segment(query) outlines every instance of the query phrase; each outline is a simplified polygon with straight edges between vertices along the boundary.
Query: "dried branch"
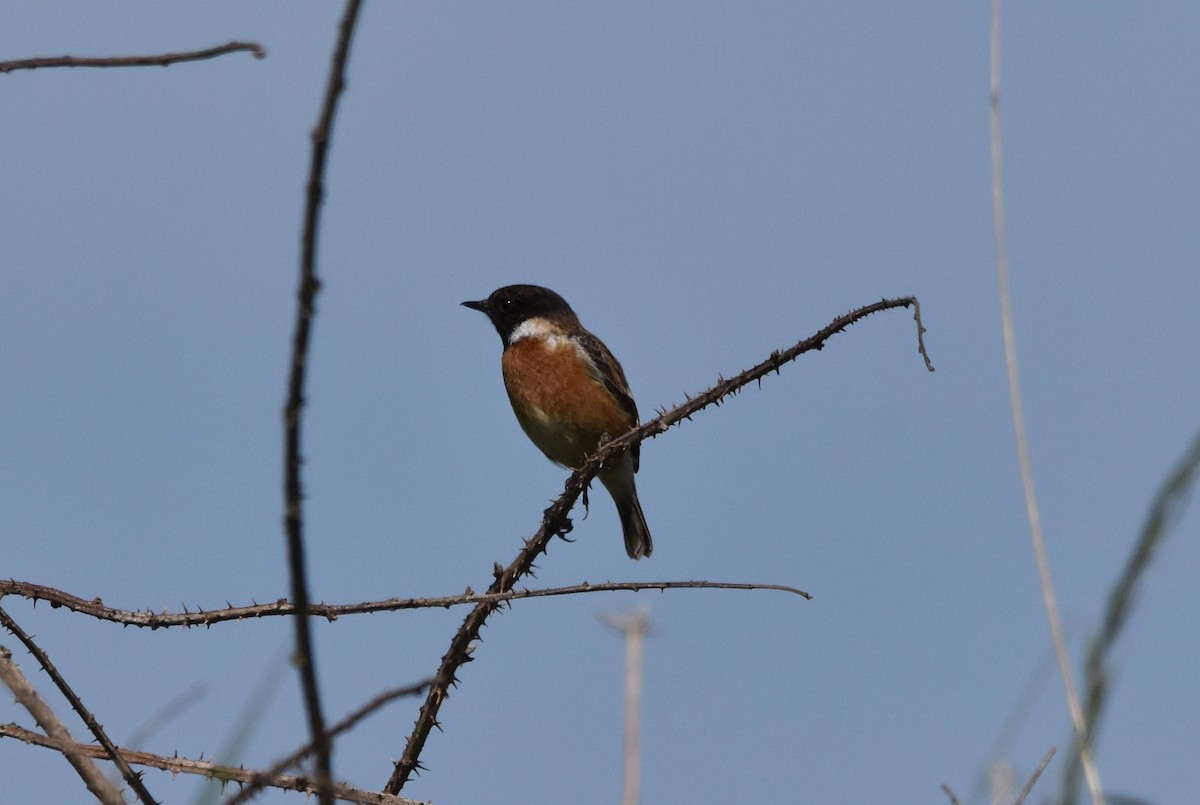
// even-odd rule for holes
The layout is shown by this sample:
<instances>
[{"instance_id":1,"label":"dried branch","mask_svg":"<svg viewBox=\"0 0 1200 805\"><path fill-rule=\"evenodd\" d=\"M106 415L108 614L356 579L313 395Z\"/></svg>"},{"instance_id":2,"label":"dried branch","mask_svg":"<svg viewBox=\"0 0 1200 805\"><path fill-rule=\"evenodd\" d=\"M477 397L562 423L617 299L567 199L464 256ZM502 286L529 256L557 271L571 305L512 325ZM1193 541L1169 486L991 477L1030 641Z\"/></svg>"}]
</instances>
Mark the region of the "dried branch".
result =
<instances>
[{"instance_id":1,"label":"dried branch","mask_svg":"<svg viewBox=\"0 0 1200 805\"><path fill-rule=\"evenodd\" d=\"M1014 805L1023 805L1029 794L1056 751L1056 747L1051 747L1027 782ZM948 785L942 783L941 788L950 800L952 805L961 805L960 801Z\"/></svg>"},{"instance_id":2,"label":"dried branch","mask_svg":"<svg viewBox=\"0 0 1200 805\"><path fill-rule=\"evenodd\" d=\"M331 805L331 747L321 708L310 629L307 616L309 603L303 536L303 489L301 475L301 426L311 326L319 284L315 269L319 212L323 196L323 177L337 103L345 86L344 76L355 25L361 5L360 0L347 0L340 26L318 123L311 136L312 146L302 241L302 255L287 402L285 409L285 517L292 596L296 606L295 629L296 642L295 661L300 672L305 708L315 748L319 800L322 805Z\"/></svg>"},{"instance_id":3,"label":"dried branch","mask_svg":"<svg viewBox=\"0 0 1200 805\"><path fill-rule=\"evenodd\" d=\"M828 339L869 315L892 308L913 307L918 331L918 348L930 372L934 369L925 348L919 304L915 296L883 300L857 309L839 317L812 336L783 351L775 351L764 361L730 379L718 378L717 384L703 393L601 446L593 456L567 479L563 493L544 511L542 525L507 567L496 565L493 571L495 579L486 592L493 595L510 591L518 580L530 573L534 562L555 536L564 536L572 529L569 512L602 464L620 452L648 438L653 438L709 406L716 405L748 384L760 380L806 352L822 349ZM441 663L401 758L397 763L384 791L395 794L399 792L413 773L420 768L419 758L431 729L438 725L437 714L451 687L457 683L457 670L467 662L486 620L500 605L499 601L487 600L477 604L455 634Z\"/></svg>"},{"instance_id":4,"label":"dried branch","mask_svg":"<svg viewBox=\"0 0 1200 805\"><path fill-rule=\"evenodd\" d=\"M599 592L683 589L775 590L812 598L807 592L786 585L703 581L591 582L544 589L521 589L492 594L469 591L458 595L386 600L334 605L310 603L307 610L310 616L323 617L331 621L345 615L430 608L448 608L462 605ZM208 627L217 623L297 614L296 606L284 599L271 603L211 610L200 609L178 613L124 610L105 606L99 598L87 600L46 586L12 580L0 580L0 598L14 594L33 601L47 601L55 608L61 607L102 620L124 625L154 629L176 627Z\"/></svg>"},{"instance_id":5,"label":"dried branch","mask_svg":"<svg viewBox=\"0 0 1200 805\"><path fill-rule=\"evenodd\" d=\"M197 775L224 782L250 783L257 773L246 769L175 756L167 756L141 751L118 749L122 762L171 772ZM29 744L45 747L64 753L74 753L91 758L103 759L107 757L102 748L88 744L58 741L14 724L0 724L0 737L14 738ZM360 789L334 782L331 793L339 800L366 805L430 805L418 801ZM313 794L317 792L317 785L306 777L281 775L270 780L270 787Z\"/></svg>"},{"instance_id":6,"label":"dried branch","mask_svg":"<svg viewBox=\"0 0 1200 805\"><path fill-rule=\"evenodd\" d=\"M245 51L250 52L257 60L266 57L266 51L260 43L232 41L226 44L201 50L144 56L98 57L76 57L72 56L50 57L40 57L7 61L0 61L0 73L7 73L19 70L29 70L52 67L95 67L166 66L177 63L204 60L231 53Z\"/></svg>"},{"instance_id":7,"label":"dried branch","mask_svg":"<svg viewBox=\"0 0 1200 805\"><path fill-rule=\"evenodd\" d=\"M65 697L99 743L108 757L112 759L124 778L144 805L155 805L156 801L145 787L140 778L121 757L116 747L109 738L103 728L51 662L48 656L36 643L8 614L4 609L0 607L0 623L23 643Z\"/></svg>"},{"instance_id":8,"label":"dried branch","mask_svg":"<svg viewBox=\"0 0 1200 805\"><path fill-rule=\"evenodd\" d=\"M1088 739L1090 732L1077 694L1067 650L1041 523L1024 420L1009 280L1004 202L1000 113L1000 54L1001 0L992 0L990 55L989 107L990 111L990 152L992 176L993 215L999 298L1007 379L1016 445L1032 548L1035 558L1043 601L1068 709L1077 739L1077 749L1094 805L1104 805L1102 786Z\"/></svg>"},{"instance_id":9,"label":"dried branch","mask_svg":"<svg viewBox=\"0 0 1200 805\"><path fill-rule=\"evenodd\" d=\"M0 646L0 679L14 695L17 701L32 715L39 726L53 739L66 745L73 744L74 740L69 731L53 711L40 697L16 664L7 648ZM124 800L120 790L83 754L65 749L62 753L66 759L75 769L91 793L104 805L124 805Z\"/></svg>"},{"instance_id":10,"label":"dried branch","mask_svg":"<svg viewBox=\"0 0 1200 805\"><path fill-rule=\"evenodd\" d=\"M347 716L330 729L330 738L334 737L351 729L362 720L392 701L401 698L418 695L432 684L431 678L414 685L390 690L380 694ZM315 746L311 743L277 762L265 772L256 772L251 780L238 793L227 800L225 805L240 805L250 800L255 794L288 769L296 766L315 751Z\"/></svg>"},{"instance_id":11,"label":"dried branch","mask_svg":"<svg viewBox=\"0 0 1200 805\"><path fill-rule=\"evenodd\" d=\"M1056 747L1051 747L1048 751L1035 771L1024 787L1014 805L1023 805L1028 796L1039 778L1056 752Z\"/></svg>"}]
</instances>

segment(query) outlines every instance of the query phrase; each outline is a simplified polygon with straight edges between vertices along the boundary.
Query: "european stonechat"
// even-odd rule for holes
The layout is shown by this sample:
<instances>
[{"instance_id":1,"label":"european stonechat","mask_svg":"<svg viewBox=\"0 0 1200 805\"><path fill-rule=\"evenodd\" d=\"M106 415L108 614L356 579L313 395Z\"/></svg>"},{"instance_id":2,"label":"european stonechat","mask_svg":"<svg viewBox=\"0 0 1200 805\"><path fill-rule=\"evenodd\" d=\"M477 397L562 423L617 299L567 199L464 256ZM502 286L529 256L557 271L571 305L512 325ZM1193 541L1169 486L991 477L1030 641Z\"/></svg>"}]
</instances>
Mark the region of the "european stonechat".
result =
<instances>
[{"instance_id":1,"label":"european stonechat","mask_svg":"<svg viewBox=\"0 0 1200 805\"><path fill-rule=\"evenodd\" d=\"M486 300L462 302L463 306L486 313L503 341L502 368L504 381L513 410L524 432L551 461L573 469L578 469L603 441L619 436L638 424L638 412L619 362L596 336L585 329L567 302L552 290L532 285L511 285L496 290ZM598 477L614 499L621 521L627 553L634 560L652 554L652 542L637 495L634 476L639 466L639 445L635 445L598 472Z\"/></svg>"}]
</instances>

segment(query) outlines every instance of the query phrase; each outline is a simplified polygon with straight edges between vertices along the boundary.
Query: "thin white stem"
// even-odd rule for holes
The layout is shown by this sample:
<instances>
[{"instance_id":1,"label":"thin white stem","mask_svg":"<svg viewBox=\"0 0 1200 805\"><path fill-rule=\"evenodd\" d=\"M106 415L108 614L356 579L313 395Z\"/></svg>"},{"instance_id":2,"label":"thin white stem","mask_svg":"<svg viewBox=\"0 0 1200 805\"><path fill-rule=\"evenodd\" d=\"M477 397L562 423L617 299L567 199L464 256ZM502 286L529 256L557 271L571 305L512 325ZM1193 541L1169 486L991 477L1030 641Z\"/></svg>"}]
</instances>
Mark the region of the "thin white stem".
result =
<instances>
[{"instance_id":1,"label":"thin white stem","mask_svg":"<svg viewBox=\"0 0 1200 805\"><path fill-rule=\"evenodd\" d=\"M1007 377L1019 464L1033 549L1045 608L1071 719L1078 737L1081 764L1094 805L1105 805L1098 772L1092 756L1086 723L1075 686L1062 628L1039 516L1024 421L1009 286L1003 194L999 97L1000 89L1000 40L1001 0L993 0L990 45L990 112L992 185L999 292Z\"/></svg>"}]
</instances>

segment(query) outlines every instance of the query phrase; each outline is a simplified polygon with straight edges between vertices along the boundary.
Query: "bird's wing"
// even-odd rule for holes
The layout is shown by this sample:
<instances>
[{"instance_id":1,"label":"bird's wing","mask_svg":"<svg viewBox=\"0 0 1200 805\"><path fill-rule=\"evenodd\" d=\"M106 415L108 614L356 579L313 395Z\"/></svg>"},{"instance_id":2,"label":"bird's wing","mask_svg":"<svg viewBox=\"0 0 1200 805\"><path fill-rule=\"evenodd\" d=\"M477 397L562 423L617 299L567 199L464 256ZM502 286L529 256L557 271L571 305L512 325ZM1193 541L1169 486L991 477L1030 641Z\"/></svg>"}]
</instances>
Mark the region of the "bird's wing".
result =
<instances>
[{"instance_id":1,"label":"bird's wing","mask_svg":"<svg viewBox=\"0 0 1200 805\"><path fill-rule=\"evenodd\" d=\"M621 366L605 345L595 336L586 331L575 338L586 356L589 367L595 376L618 401L622 408L628 415L628 423L631 428L639 423L637 408ZM635 445L630 452L636 473L640 456L640 445Z\"/></svg>"}]
</instances>

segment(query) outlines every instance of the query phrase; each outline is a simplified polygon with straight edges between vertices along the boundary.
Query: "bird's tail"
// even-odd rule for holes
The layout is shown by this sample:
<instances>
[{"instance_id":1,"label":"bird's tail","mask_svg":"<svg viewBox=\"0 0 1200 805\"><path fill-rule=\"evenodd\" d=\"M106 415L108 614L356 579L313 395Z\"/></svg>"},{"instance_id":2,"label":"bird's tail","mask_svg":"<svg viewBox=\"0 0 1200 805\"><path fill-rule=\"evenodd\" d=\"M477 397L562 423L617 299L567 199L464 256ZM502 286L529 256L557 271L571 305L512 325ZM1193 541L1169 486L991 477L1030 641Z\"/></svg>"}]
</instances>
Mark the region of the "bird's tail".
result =
<instances>
[{"instance_id":1,"label":"bird's tail","mask_svg":"<svg viewBox=\"0 0 1200 805\"><path fill-rule=\"evenodd\" d=\"M612 496L616 505L622 526L627 554L632 560L651 556L653 544L636 491L632 462L626 453L624 462L612 471L600 475L601 480Z\"/></svg>"},{"instance_id":2,"label":"bird's tail","mask_svg":"<svg viewBox=\"0 0 1200 805\"><path fill-rule=\"evenodd\" d=\"M629 557L633 559L638 559L650 556L653 550L653 544L644 515L635 491L629 504L625 506L617 505L622 525L626 550Z\"/></svg>"}]
</instances>

